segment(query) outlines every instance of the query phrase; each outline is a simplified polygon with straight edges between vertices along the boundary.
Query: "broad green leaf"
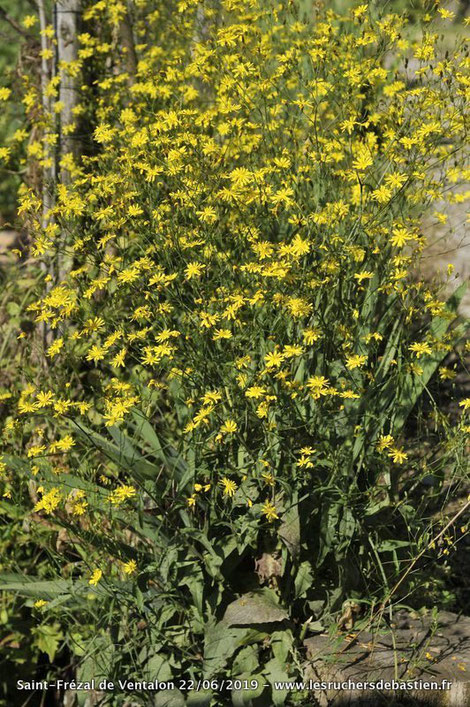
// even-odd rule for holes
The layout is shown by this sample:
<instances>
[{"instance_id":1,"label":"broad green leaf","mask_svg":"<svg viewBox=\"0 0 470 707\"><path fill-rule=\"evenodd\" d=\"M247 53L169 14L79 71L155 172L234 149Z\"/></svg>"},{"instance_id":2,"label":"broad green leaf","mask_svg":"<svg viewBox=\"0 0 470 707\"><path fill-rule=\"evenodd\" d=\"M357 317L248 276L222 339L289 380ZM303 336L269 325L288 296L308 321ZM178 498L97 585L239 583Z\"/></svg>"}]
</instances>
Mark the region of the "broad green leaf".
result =
<instances>
[{"instance_id":1,"label":"broad green leaf","mask_svg":"<svg viewBox=\"0 0 470 707\"><path fill-rule=\"evenodd\" d=\"M115 648L108 633L103 633L92 638L86 645L86 656L79 665L77 669L77 681L89 682L93 679L97 681L109 678L112 673L112 669L115 655ZM80 707L84 706L87 702L87 693L84 691L77 691L77 700Z\"/></svg>"},{"instance_id":2,"label":"broad green leaf","mask_svg":"<svg viewBox=\"0 0 470 707\"><path fill-rule=\"evenodd\" d=\"M256 670L259 664L258 649L257 645L250 645L242 648L237 654L233 663L232 672L233 677L250 673Z\"/></svg>"},{"instance_id":3,"label":"broad green leaf","mask_svg":"<svg viewBox=\"0 0 470 707\"><path fill-rule=\"evenodd\" d=\"M283 514L279 530L279 536L286 546L290 553L295 559L298 555L300 550L300 526L298 502L298 497L296 493L292 498L292 503Z\"/></svg>"},{"instance_id":4,"label":"broad green leaf","mask_svg":"<svg viewBox=\"0 0 470 707\"><path fill-rule=\"evenodd\" d=\"M254 673L247 673L238 678L248 682L249 686L238 690L233 690L231 695L233 707L253 707L254 704L258 704L258 701L254 702L257 698L261 696L265 689L265 684L266 680L263 675ZM251 687L251 683L257 682L257 687Z\"/></svg>"},{"instance_id":5,"label":"broad green leaf","mask_svg":"<svg viewBox=\"0 0 470 707\"><path fill-rule=\"evenodd\" d=\"M376 546L377 551L381 552L392 551L402 547L406 547L410 545L410 541L399 540L395 540L386 540L379 543Z\"/></svg>"},{"instance_id":6,"label":"broad green leaf","mask_svg":"<svg viewBox=\"0 0 470 707\"><path fill-rule=\"evenodd\" d=\"M224 616L224 620L228 625L234 626L272 623L281 622L288 619L288 614L283 608L279 606L275 593L268 589L258 592L254 592L246 594L228 605Z\"/></svg>"},{"instance_id":7,"label":"broad green leaf","mask_svg":"<svg viewBox=\"0 0 470 707\"><path fill-rule=\"evenodd\" d=\"M170 665L169 665L167 657L161 654L157 653L147 659L143 668L143 678L147 680L156 680L164 682L170 681L173 677Z\"/></svg>"},{"instance_id":8,"label":"broad green leaf","mask_svg":"<svg viewBox=\"0 0 470 707\"><path fill-rule=\"evenodd\" d=\"M202 690L193 690L187 693L187 702L186 700L187 707L208 707L212 704L213 694L211 690Z\"/></svg>"},{"instance_id":9,"label":"broad green leaf","mask_svg":"<svg viewBox=\"0 0 470 707\"><path fill-rule=\"evenodd\" d=\"M282 707L286 702L289 692L287 689L275 689L275 682L285 682L291 679L287 673L285 664L281 662L274 656L264 667L264 671L263 671L272 687L272 704L276 707Z\"/></svg>"},{"instance_id":10,"label":"broad green leaf","mask_svg":"<svg viewBox=\"0 0 470 707\"><path fill-rule=\"evenodd\" d=\"M204 678L208 679L222 670L225 666L229 658L233 656L236 650L241 644L242 639L246 636L247 630L239 628L232 628L224 621L219 622L210 622L207 626L204 641L204 655L203 670Z\"/></svg>"},{"instance_id":11,"label":"broad green leaf","mask_svg":"<svg viewBox=\"0 0 470 707\"><path fill-rule=\"evenodd\" d=\"M279 662L281 664L286 664L292 650L294 640L291 629L282 630L273 632L271 636L271 646L274 656Z\"/></svg>"},{"instance_id":12,"label":"broad green leaf","mask_svg":"<svg viewBox=\"0 0 470 707\"><path fill-rule=\"evenodd\" d=\"M165 691L159 691L153 698L153 707L184 707L186 704L185 698L183 694L180 690L176 689Z\"/></svg>"}]
</instances>

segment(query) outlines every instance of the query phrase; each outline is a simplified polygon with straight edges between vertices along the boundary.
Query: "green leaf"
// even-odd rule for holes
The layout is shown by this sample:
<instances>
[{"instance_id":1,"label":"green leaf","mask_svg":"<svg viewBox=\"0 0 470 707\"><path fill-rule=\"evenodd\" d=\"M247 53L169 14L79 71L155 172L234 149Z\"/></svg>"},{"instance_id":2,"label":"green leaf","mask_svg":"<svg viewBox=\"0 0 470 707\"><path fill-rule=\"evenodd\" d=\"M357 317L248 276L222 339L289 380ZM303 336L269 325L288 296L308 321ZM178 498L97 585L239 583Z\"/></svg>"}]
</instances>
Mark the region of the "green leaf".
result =
<instances>
[{"instance_id":1,"label":"green leaf","mask_svg":"<svg viewBox=\"0 0 470 707\"><path fill-rule=\"evenodd\" d=\"M236 650L247 633L247 629L233 628L229 627L225 621L218 622L212 621L207 626L204 639L204 653L203 670L204 678L207 679L221 671L225 666L231 656L233 656Z\"/></svg>"},{"instance_id":2,"label":"green leaf","mask_svg":"<svg viewBox=\"0 0 470 707\"><path fill-rule=\"evenodd\" d=\"M153 707L184 707L186 703L183 693L177 689L174 689L166 691L160 691L154 696L152 704L153 704Z\"/></svg>"},{"instance_id":3,"label":"green leaf","mask_svg":"<svg viewBox=\"0 0 470 707\"><path fill-rule=\"evenodd\" d=\"M278 660L280 664L286 664L291 653L294 641L293 635L291 629L285 629L287 630L275 631L271 636L271 647L273 651L274 657Z\"/></svg>"},{"instance_id":4,"label":"green leaf","mask_svg":"<svg viewBox=\"0 0 470 707\"><path fill-rule=\"evenodd\" d=\"M406 547L410 545L409 541L400 540L396 540L390 539L392 540L387 540L383 541L376 545L377 551L382 552L392 551L402 547Z\"/></svg>"},{"instance_id":5,"label":"green leaf","mask_svg":"<svg viewBox=\"0 0 470 707\"><path fill-rule=\"evenodd\" d=\"M179 582L180 586L184 586L188 587L190 593L195 607L201 619L204 617L203 604L204 578L201 568L195 564L185 569L183 577L180 578Z\"/></svg>"},{"instance_id":6,"label":"green leaf","mask_svg":"<svg viewBox=\"0 0 470 707\"><path fill-rule=\"evenodd\" d=\"M326 502L322 505L319 535L319 547L318 556L316 560L316 567L319 568L330 551L337 534L337 526L339 521L340 511L340 503L330 503Z\"/></svg>"},{"instance_id":7,"label":"green leaf","mask_svg":"<svg viewBox=\"0 0 470 707\"><path fill-rule=\"evenodd\" d=\"M17 592L21 595L31 597L38 599L51 600L63 595L71 595L74 591L74 583L67 580L57 580L53 581L41 580L31 577L9 573L2 573L0 576L0 590L4 592Z\"/></svg>"},{"instance_id":8,"label":"green leaf","mask_svg":"<svg viewBox=\"0 0 470 707\"><path fill-rule=\"evenodd\" d=\"M112 668L115 656L115 648L108 633L102 633L92 638L86 645L86 656L77 669L77 679L84 682L89 682L94 679L96 681L108 678L112 673ZM82 693L78 692L79 703L84 705L84 701L80 701L80 694L86 698L86 693Z\"/></svg>"},{"instance_id":9,"label":"green leaf","mask_svg":"<svg viewBox=\"0 0 470 707\"><path fill-rule=\"evenodd\" d=\"M34 643L39 649L41 651L47 654L51 663L53 662L59 645L63 638L63 634L58 623L55 623L51 625L41 625L33 629L33 633L35 637Z\"/></svg>"},{"instance_id":10,"label":"green leaf","mask_svg":"<svg viewBox=\"0 0 470 707\"><path fill-rule=\"evenodd\" d=\"M258 649L257 645L250 645L242 648L241 649L236 656L232 668L232 674L234 677L239 675L252 673L259 666Z\"/></svg>"},{"instance_id":11,"label":"green leaf","mask_svg":"<svg viewBox=\"0 0 470 707\"><path fill-rule=\"evenodd\" d=\"M283 542L294 559L298 556L300 549L300 523L298 505L298 497L296 493L292 499L292 505L283 513L281 522L278 533L280 538Z\"/></svg>"},{"instance_id":12,"label":"green leaf","mask_svg":"<svg viewBox=\"0 0 470 707\"><path fill-rule=\"evenodd\" d=\"M187 703L186 703L188 707L208 707L212 704L213 692L210 690L193 690L188 693L187 698Z\"/></svg>"},{"instance_id":13,"label":"green leaf","mask_svg":"<svg viewBox=\"0 0 470 707\"><path fill-rule=\"evenodd\" d=\"M157 653L150 656L145 663L143 670L143 677L147 680L156 680L164 682L170 681L173 677L170 665L169 665L167 657L161 654Z\"/></svg>"},{"instance_id":14,"label":"green leaf","mask_svg":"<svg viewBox=\"0 0 470 707\"><path fill-rule=\"evenodd\" d=\"M233 690L231 695L233 707L253 707L254 703L253 700L261 696L265 689L265 678L263 675L259 674L246 673L238 679L246 680L250 683L256 681L258 686L254 688L249 687L238 690Z\"/></svg>"},{"instance_id":15,"label":"green leaf","mask_svg":"<svg viewBox=\"0 0 470 707\"><path fill-rule=\"evenodd\" d=\"M121 432L118 428L110 427L109 431L115 442L113 442L92 430L81 422L72 421L78 433L85 438L110 459L123 469L133 476L141 483L146 479L150 479L156 483L158 489L163 492L165 488L165 478L159 478L160 470L159 466L149 462L139 453L131 443L128 437Z\"/></svg>"},{"instance_id":16,"label":"green leaf","mask_svg":"<svg viewBox=\"0 0 470 707\"><path fill-rule=\"evenodd\" d=\"M313 584L313 572L311 564L309 561L305 561L300 564L295 579L295 585L294 583L295 591L294 598L297 599L303 597L307 591Z\"/></svg>"},{"instance_id":17,"label":"green leaf","mask_svg":"<svg viewBox=\"0 0 470 707\"><path fill-rule=\"evenodd\" d=\"M271 623L281 622L289 618L287 613L278 603L276 594L271 590L265 589L258 592L254 592L248 593L228 605L224 617L224 621L230 626L236 626Z\"/></svg>"},{"instance_id":18,"label":"green leaf","mask_svg":"<svg viewBox=\"0 0 470 707\"><path fill-rule=\"evenodd\" d=\"M274 682L285 682L291 680L286 670L286 666L275 657L266 664L263 672L266 676L272 687L272 704L276 707L282 707L285 703L289 693L288 689L275 689Z\"/></svg>"}]
</instances>

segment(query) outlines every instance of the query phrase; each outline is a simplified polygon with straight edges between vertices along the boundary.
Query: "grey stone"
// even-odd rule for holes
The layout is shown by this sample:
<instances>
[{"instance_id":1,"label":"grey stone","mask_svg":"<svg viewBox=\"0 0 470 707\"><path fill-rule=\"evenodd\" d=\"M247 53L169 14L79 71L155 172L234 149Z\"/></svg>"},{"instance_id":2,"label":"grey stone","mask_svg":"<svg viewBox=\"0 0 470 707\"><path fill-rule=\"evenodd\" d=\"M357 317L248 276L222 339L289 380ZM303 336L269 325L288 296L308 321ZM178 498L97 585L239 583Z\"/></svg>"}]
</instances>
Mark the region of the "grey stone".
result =
<instances>
[{"instance_id":1,"label":"grey stone","mask_svg":"<svg viewBox=\"0 0 470 707\"><path fill-rule=\"evenodd\" d=\"M365 631L336 636L318 635L304 641L307 655L303 680L341 682L389 681L396 680L400 682L423 681L434 682L442 688L444 680L451 683L450 688L444 683L444 689L427 689L387 690L358 689L354 690L332 689L313 692L321 707L352 705L435 705L441 707L470 707L470 618L442 611L435 622L431 617L401 611L396 613L390 628L375 632Z\"/></svg>"}]
</instances>

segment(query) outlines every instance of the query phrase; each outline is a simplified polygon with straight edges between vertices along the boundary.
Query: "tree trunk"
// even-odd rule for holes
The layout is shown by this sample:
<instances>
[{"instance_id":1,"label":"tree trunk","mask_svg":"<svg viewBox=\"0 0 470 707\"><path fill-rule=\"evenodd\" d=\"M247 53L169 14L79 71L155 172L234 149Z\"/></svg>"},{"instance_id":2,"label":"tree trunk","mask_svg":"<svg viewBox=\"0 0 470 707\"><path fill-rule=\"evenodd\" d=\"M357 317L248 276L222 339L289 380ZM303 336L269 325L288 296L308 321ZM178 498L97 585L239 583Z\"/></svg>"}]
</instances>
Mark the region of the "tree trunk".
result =
<instances>
[{"instance_id":1,"label":"tree trunk","mask_svg":"<svg viewBox=\"0 0 470 707\"><path fill-rule=\"evenodd\" d=\"M57 63L58 73L60 77L59 100L63 107L60 114L60 127L59 160L70 153L76 157L79 152L75 130L70 131L70 127L75 123L74 109L78 102L78 81L74 73L70 74L67 69L67 65L77 60L78 52L78 24L80 13L80 0L59 0L56 5L57 41ZM66 169L60 168L60 182L67 184L70 180L70 175Z\"/></svg>"},{"instance_id":2,"label":"tree trunk","mask_svg":"<svg viewBox=\"0 0 470 707\"><path fill-rule=\"evenodd\" d=\"M137 70L137 57L135 47L132 25L130 18L127 2L125 3L126 9L125 13L120 23L119 30L119 35L125 59L126 69L129 75L129 83L133 84Z\"/></svg>"},{"instance_id":3,"label":"tree trunk","mask_svg":"<svg viewBox=\"0 0 470 707\"><path fill-rule=\"evenodd\" d=\"M78 52L78 38L81 0L58 0L55 6L57 49L57 72L60 77L59 92L59 101L62 106L60 117L58 159L59 169L59 184L68 185L71 179L70 171L63 165L62 161L65 156L71 154L75 159L81 153L74 125L76 120L74 109L78 103L78 78L75 71L68 72L68 66L77 60ZM70 266L69 259L62 250L65 245L65 236L63 236L58 255L57 275L60 283Z\"/></svg>"},{"instance_id":4,"label":"tree trunk","mask_svg":"<svg viewBox=\"0 0 470 707\"><path fill-rule=\"evenodd\" d=\"M42 107L45 121L51 121L50 104L50 99L47 92L47 87L51 78L52 70L45 55L45 53L49 48L45 30L48 24L44 0L37 0L37 5L41 34L41 48L42 52L41 65L41 93ZM55 175L55 160L53 155L48 155L51 159L50 166L44 166L42 170L42 214L41 225L43 230L46 229L51 219L50 212L54 203ZM44 347L51 343L52 337L51 329L47 323L43 321L40 331ZM41 262L41 268L45 274L49 274L48 267L46 262ZM46 288L50 289L50 284L48 283Z\"/></svg>"}]
</instances>

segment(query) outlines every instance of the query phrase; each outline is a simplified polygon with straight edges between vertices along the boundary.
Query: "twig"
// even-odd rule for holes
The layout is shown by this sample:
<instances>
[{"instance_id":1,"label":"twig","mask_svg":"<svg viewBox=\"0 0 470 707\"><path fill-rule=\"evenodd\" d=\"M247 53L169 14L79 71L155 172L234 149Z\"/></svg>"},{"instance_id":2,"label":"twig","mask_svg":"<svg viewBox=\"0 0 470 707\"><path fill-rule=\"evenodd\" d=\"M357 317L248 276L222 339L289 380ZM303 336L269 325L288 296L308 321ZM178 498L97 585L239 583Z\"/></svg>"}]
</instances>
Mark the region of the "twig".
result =
<instances>
[{"instance_id":1,"label":"twig","mask_svg":"<svg viewBox=\"0 0 470 707\"><path fill-rule=\"evenodd\" d=\"M8 14L4 8L0 6L0 18L6 21L13 29L24 37L31 39L35 37L26 30L12 17Z\"/></svg>"}]
</instances>

